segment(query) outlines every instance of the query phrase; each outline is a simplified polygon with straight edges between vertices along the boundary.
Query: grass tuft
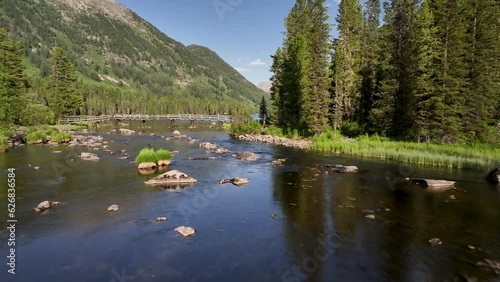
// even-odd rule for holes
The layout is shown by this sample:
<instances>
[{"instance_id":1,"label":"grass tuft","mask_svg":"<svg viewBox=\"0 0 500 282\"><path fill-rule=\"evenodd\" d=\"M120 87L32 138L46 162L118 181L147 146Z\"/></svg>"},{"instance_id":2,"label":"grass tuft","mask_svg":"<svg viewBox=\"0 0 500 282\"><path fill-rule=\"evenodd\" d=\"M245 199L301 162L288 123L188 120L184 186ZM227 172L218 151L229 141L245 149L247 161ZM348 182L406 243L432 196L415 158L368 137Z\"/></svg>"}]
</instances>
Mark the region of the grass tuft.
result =
<instances>
[{"instance_id":1,"label":"grass tuft","mask_svg":"<svg viewBox=\"0 0 500 282\"><path fill-rule=\"evenodd\" d=\"M158 160L170 160L172 157L171 151L163 149L160 149L156 151L156 153Z\"/></svg>"},{"instance_id":2,"label":"grass tuft","mask_svg":"<svg viewBox=\"0 0 500 282\"><path fill-rule=\"evenodd\" d=\"M156 163L158 161L158 157L154 150L149 148L144 148L146 149L142 149L136 159L137 164L143 163L150 162Z\"/></svg>"},{"instance_id":3,"label":"grass tuft","mask_svg":"<svg viewBox=\"0 0 500 282\"><path fill-rule=\"evenodd\" d=\"M5 150L8 149L8 143L7 138L1 135L0 136L0 152Z\"/></svg>"},{"instance_id":4,"label":"grass tuft","mask_svg":"<svg viewBox=\"0 0 500 282\"><path fill-rule=\"evenodd\" d=\"M25 138L28 141L35 141L42 140L44 143L47 139L47 135L45 133L38 131L32 131L26 135Z\"/></svg>"},{"instance_id":5,"label":"grass tuft","mask_svg":"<svg viewBox=\"0 0 500 282\"><path fill-rule=\"evenodd\" d=\"M72 140L73 136L70 134L62 132L58 133L52 133L51 136L51 141L55 142L62 143L68 142Z\"/></svg>"}]
</instances>

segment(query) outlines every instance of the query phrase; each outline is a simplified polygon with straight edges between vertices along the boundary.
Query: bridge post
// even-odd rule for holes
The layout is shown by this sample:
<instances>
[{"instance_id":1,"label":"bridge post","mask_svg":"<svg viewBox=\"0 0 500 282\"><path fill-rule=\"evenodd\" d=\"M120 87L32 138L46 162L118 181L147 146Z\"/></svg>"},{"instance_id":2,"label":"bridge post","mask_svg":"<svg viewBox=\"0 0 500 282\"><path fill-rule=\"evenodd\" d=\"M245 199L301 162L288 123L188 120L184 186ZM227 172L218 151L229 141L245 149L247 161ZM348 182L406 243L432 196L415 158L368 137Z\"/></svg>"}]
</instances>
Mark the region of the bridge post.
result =
<instances>
[{"instance_id":1,"label":"bridge post","mask_svg":"<svg viewBox=\"0 0 500 282\"><path fill-rule=\"evenodd\" d=\"M194 128L197 126L194 125L195 121L194 119L190 119L190 123L189 128Z\"/></svg>"},{"instance_id":2,"label":"bridge post","mask_svg":"<svg viewBox=\"0 0 500 282\"><path fill-rule=\"evenodd\" d=\"M145 119L141 119L140 124L141 122L141 129L144 129L145 127L146 120Z\"/></svg>"},{"instance_id":3,"label":"bridge post","mask_svg":"<svg viewBox=\"0 0 500 282\"><path fill-rule=\"evenodd\" d=\"M117 133L119 133L120 125L121 120L119 119L114 119L114 126Z\"/></svg>"},{"instance_id":4,"label":"bridge post","mask_svg":"<svg viewBox=\"0 0 500 282\"><path fill-rule=\"evenodd\" d=\"M175 123L175 119L170 119L170 128L176 128L177 127Z\"/></svg>"}]
</instances>

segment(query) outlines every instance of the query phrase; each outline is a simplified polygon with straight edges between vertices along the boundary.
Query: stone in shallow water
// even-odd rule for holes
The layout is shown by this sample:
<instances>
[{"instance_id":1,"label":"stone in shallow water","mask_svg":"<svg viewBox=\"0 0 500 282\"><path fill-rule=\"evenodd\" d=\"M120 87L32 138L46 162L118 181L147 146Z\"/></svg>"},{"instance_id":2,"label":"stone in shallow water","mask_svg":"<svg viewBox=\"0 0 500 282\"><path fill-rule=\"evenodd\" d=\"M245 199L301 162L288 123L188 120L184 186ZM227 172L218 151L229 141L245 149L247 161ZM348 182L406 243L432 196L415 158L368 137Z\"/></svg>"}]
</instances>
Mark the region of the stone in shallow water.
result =
<instances>
[{"instance_id":1,"label":"stone in shallow water","mask_svg":"<svg viewBox=\"0 0 500 282\"><path fill-rule=\"evenodd\" d=\"M493 170L486 176L486 180L489 182L493 184L499 184L500 182L500 168L497 168Z\"/></svg>"},{"instance_id":2,"label":"stone in shallow water","mask_svg":"<svg viewBox=\"0 0 500 282\"><path fill-rule=\"evenodd\" d=\"M166 217L159 217L155 219L157 220L155 221L160 222L168 220Z\"/></svg>"},{"instance_id":3,"label":"stone in shallow water","mask_svg":"<svg viewBox=\"0 0 500 282\"><path fill-rule=\"evenodd\" d=\"M145 184L153 186L169 186L173 184L192 184L197 182L197 180L180 171L176 170L172 170L153 178L148 181L145 182Z\"/></svg>"},{"instance_id":4,"label":"stone in shallow water","mask_svg":"<svg viewBox=\"0 0 500 282\"><path fill-rule=\"evenodd\" d=\"M60 204L60 202L56 201L43 201L35 207L34 208L35 211L38 212L42 212L46 210L51 208L52 207Z\"/></svg>"},{"instance_id":5,"label":"stone in shallow water","mask_svg":"<svg viewBox=\"0 0 500 282\"><path fill-rule=\"evenodd\" d=\"M109 211L113 212L118 210L119 209L119 205L115 204L112 205L107 208L107 211Z\"/></svg>"},{"instance_id":6,"label":"stone in shallow water","mask_svg":"<svg viewBox=\"0 0 500 282\"><path fill-rule=\"evenodd\" d=\"M427 188L430 190L435 191L444 191L453 188L456 182L455 181L441 180L428 179L416 178L412 178L411 181L416 184Z\"/></svg>"},{"instance_id":7,"label":"stone in shallow water","mask_svg":"<svg viewBox=\"0 0 500 282\"><path fill-rule=\"evenodd\" d=\"M82 160L91 161L98 161L99 159L99 157L95 154L94 153L82 152L80 156L80 157Z\"/></svg>"},{"instance_id":8,"label":"stone in shallow water","mask_svg":"<svg viewBox=\"0 0 500 282\"><path fill-rule=\"evenodd\" d=\"M181 226L176 228L175 227L175 232L176 231L185 237L193 236L195 234L195 230L194 229L190 227Z\"/></svg>"},{"instance_id":9,"label":"stone in shallow water","mask_svg":"<svg viewBox=\"0 0 500 282\"><path fill-rule=\"evenodd\" d=\"M240 186L240 187L245 185L249 183L250 182L248 178L243 178L235 177L231 179L223 179L219 181L219 185L220 184L232 183L233 185Z\"/></svg>"},{"instance_id":10,"label":"stone in shallow water","mask_svg":"<svg viewBox=\"0 0 500 282\"><path fill-rule=\"evenodd\" d=\"M429 242L432 246L434 246L441 245L442 243L442 241L438 238L432 238L434 239L430 239Z\"/></svg>"}]
</instances>

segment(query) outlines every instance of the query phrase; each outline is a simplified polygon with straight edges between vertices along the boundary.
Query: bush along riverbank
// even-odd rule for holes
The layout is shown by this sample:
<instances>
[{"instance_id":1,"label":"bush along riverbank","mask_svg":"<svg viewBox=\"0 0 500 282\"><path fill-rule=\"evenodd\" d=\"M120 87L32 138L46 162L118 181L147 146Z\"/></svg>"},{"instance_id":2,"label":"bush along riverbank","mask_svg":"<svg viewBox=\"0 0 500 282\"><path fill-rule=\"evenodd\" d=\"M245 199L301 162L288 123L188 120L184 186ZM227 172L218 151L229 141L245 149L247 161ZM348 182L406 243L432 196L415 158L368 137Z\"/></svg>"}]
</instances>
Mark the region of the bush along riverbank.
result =
<instances>
[{"instance_id":1,"label":"bush along riverbank","mask_svg":"<svg viewBox=\"0 0 500 282\"><path fill-rule=\"evenodd\" d=\"M237 139L248 141L255 141L305 149L364 157L391 160L412 164L462 169L487 170L500 166L500 146L491 144L439 144L396 141L381 136L360 136L356 138L345 138L340 133L336 134L330 130L308 139L301 139L294 136L293 131L286 136L283 131L275 128L263 129L258 122L233 126L230 130L230 134ZM272 131L279 136L266 134Z\"/></svg>"}]
</instances>

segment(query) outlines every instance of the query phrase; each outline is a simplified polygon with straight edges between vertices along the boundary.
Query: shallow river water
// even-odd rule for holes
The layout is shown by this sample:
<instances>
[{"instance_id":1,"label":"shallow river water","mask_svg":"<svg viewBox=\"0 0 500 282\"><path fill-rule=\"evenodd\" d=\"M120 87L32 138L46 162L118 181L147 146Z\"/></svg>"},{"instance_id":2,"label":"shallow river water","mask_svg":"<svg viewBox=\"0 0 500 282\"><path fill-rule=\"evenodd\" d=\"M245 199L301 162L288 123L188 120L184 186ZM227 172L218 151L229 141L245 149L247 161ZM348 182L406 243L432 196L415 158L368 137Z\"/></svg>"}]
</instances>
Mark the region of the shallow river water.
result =
<instances>
[{"instance_id":1,"label":"shallow river water","mask_svg":"<svg viewBox=\"0 0 500 282\"><path fill-rule=\"evenodd\" d=\"M207 128L192 130L180 128L181 132L195 138L217 143L233 152L253 151L261 158L255 162L238 161L229 154L214 160L188 160L188 158L215 156L193 144L177 140L164 141L159 135L169 136L172 132L165 124L149 122L144 135L126 136L104 133L112 127L104 127L96 133L110 141L109 149L115 151L126 149L132 157L128 160L121 160L100 150L96 152L102 160L95 162L83 162L76 157L76 153L88 150L80 147L27 145L0 155L1 174L0 217L0 281L318 281L463 281L466 277L486 281L500 281L500 276L485 267L477 267L476 263L485 259L500 260L500 188L487 184L483 172L412 166L385 161L298 150L265 144L244 142L231 139L227 133ZM146 186L144 182L153 176L140 176L132 160L141 149L148 146L179 151L171 166L197 179L197 184L181 189L166 189ZM8 237L7 222L7 168L16 167L16 275L7 274ZM442 193L434 193L402 181L406 177L416 177L457 180L456 188ZM339 164L359 166L359 172L350 174L337 174L326 170L320 165ZM243 187L217 184L220 178L247 177L251 182ZM32 208L44 200L63 202L42 215L37 213ZM173 230L181 225L193 227L197 233L192 237L181 237ZM289 158L283 166L274 166L270 163L277 158ZM121 208L113 214L105 210L110 204L118 204ZM443 244L434 246L428 242L437 237ZM156 217L168 217L166 222L155 222ZM139 125L132 122L130 128L138 131Z\"/></svg>"}]
</instances>

